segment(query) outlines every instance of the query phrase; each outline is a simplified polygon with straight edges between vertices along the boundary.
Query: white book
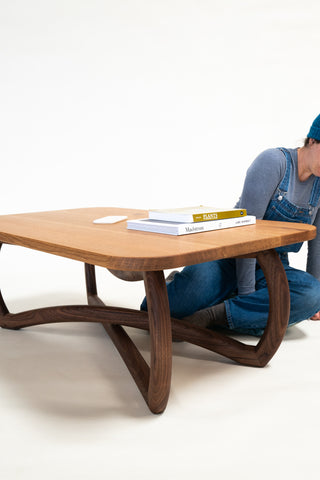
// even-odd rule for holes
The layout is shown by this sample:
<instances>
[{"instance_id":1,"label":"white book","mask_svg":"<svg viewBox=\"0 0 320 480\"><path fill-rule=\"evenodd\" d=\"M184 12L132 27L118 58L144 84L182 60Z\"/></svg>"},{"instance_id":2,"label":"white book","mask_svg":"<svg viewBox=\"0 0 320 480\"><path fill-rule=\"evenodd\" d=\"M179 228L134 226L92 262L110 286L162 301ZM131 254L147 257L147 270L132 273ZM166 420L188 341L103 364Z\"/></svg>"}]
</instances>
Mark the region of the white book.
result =
<instances>
[{"instance_id":1,"label":"white book","mask_svg":"<svg viewBox=\"0 0 320 480\"><path fill-rule=\"evenodd\" d=\"M169 222L167 221L155 220L148 218L133 220L127 220L127 229L174 235L183 235L203 232L229 228L238 227L255 224L256 222L256 217L248 215L243 217L231 218L221 220L217 220L193 223Z\"/></svg>"}]
</instances>

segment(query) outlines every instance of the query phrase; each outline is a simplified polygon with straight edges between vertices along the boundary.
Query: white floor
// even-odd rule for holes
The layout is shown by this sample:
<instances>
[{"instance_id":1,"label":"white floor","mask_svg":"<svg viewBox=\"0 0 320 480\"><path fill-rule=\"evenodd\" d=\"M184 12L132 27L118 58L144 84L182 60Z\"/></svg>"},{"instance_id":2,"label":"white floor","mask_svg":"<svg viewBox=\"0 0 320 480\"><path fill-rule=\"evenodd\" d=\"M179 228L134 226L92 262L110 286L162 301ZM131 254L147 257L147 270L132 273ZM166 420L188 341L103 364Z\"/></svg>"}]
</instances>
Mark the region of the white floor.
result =
<instances>
[{"instance_id":1,"label":"white floor","mask_svg":"<svg viewBox=\"0 0 320 480\"><path fill-rule=\"evenodd\" d=\"M92 206L126 206L143 209L204 204L232 207L238 199L246 169L261 149L278 146L300 147L313 119L320 113L319 84L320 5L318 0L210 0L131 0L57 0L53 2L0 0L0 149L1 169L0 214ZM151 415L124 365L100 325L76 324L41 326L19 331L0 330L0 478L6 480L75 479L146 480L210 478L221 479L318 479L320 382L319 377L320 323L307 321L290 330L275 357L264 370L239 366L217 355L184 343L174 344L172 388L168 406L163 415ZM0 257L0 288L11 312L53 304L85 303L83 268L79 263L4 245ZM101 269L98 273L101 297L110 304L138 308L144 291L141 284L125 284ZM146 358L149 354L149 338L145 333L131 331ZM306 248L291 260L304 269Z\"/></svg>"}]
</instances>

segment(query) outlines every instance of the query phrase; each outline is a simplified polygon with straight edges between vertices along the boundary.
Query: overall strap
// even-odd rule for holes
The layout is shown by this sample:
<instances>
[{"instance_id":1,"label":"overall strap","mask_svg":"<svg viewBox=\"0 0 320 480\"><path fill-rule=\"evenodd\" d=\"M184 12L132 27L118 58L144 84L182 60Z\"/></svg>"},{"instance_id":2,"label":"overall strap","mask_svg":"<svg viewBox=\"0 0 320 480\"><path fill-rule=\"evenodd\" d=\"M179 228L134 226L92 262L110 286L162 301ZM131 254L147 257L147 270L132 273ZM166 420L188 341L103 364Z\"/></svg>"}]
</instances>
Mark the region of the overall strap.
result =
<instances>
[{"instance_id":1,"label":"overall strap","mask_svg":"<svg viewBox=\"0 0 320 480\"><path fill-rule=\"evenodd\" d=\"M316 177L314 181L312 190L309 203L312 207L316 207L318 205L320 197L320 177Z\"/></svg>"},{"instance_id":2,"label":"overall strap","mask_svg":"<svg viewBox=\"0 0 320 480\"><path fill-rule=\"evenodd\" d=\"M286 169L285 174L279 186L279 189L285 192L287 192L288 191L290 175L291 171L291 157L290 153L287 149L280 147L279 150L285 155L286 159Z\"/></svg>"}]
</instances>

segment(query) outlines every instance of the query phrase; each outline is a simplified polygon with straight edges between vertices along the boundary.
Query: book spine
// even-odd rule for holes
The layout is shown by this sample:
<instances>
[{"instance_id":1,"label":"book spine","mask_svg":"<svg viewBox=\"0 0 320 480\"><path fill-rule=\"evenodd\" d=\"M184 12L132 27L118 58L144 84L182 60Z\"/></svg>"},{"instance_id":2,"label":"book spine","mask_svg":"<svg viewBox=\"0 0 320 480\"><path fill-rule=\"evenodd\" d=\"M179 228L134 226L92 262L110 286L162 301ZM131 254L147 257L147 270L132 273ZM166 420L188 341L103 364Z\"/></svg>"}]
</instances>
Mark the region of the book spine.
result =
<instances>
[{"instance_id":1,"label":"book spine","mask_svg":"<svg viewBox=\"0 0 320 480\"><path fill-rule=\"evenodd\" d=\"M238 218L222 219L222 221L211 222L205 223L207 222L198 223L195 225L189 224L191 225L183 225L179 226L178 233L176 234L180 235L196 233L217 230L243 226L247 225L251 225L256 223L256 217L252 216L247 216L243 218Z\"/></svg>"},{"instance_id":2,"label":"book spine","mask_svg":"<svg viewBox=\"0 0 320 480\"><path fill-rule=\"evenodd\" d=\"M245 209L241 209L237 210L234 210L218 212L211 212L199 214L193 214L192 217L192 222L200 222L214 220L219 220L231 218L243 217L247 215L247 213Z\"/></svg>"},{"instance_id":3,"label":"book spine","mask_svg":"<svg viewBox=\"0 0 320 480\"><path fill-rule=\"evenodd\" d=\"M235 227L239 227L256 223L256 216L246 216L244 217L225 219L214 221L180 224L172 224L168 223L160 224L156 220L154 224L150 223L143 223L143 221L147 219L128 221L127 224L127 228L130 229L158 233L173 235L183 235L210 231L230 228Z\"/></svg>"}]
</instances>

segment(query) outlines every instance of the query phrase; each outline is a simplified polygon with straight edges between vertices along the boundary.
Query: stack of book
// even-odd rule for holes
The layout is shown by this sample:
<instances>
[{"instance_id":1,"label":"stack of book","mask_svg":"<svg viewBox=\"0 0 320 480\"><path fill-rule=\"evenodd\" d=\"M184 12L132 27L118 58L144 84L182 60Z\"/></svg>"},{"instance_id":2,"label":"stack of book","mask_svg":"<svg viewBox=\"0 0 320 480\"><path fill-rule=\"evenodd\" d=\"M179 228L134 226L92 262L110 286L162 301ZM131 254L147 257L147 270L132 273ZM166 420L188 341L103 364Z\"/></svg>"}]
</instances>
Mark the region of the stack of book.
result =
<instances>
[{"instance_id":1,"label":"stack of book","mask_svg":"<svg viewBox=\"0 0 320 480\"><path fill-rule=\"evenodd\" d=\"M248 225L256 223L256 218L247 214L246 209L234 209L226 210L203 206L173 209L155 210L150 210L148 218L127 221L127 228L129 229L174 235L182 235L202 232Z\"/></svg>"}]
</instances>

